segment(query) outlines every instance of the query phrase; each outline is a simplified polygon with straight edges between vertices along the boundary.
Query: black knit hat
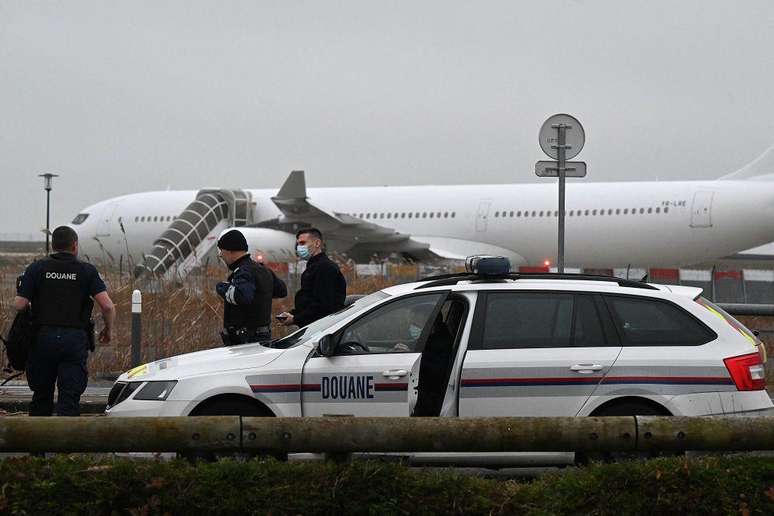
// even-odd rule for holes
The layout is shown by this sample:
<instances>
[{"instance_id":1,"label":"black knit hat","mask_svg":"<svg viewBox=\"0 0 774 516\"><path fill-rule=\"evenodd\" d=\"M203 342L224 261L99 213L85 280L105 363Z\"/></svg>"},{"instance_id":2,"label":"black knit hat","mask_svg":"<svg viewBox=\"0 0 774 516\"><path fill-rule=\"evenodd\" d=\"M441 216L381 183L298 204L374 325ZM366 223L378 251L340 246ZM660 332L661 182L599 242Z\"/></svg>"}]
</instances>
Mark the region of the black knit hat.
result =
<instances>
[{"instance_id":1,"label":"black knit hat","mask_svg":"<svg viewBox=\"0 0 774 516\"><path fill-rule=\"evenodd\" d=\"M231 251L248 251L248 245L246 239L242 233L235 229L233 229L223 234L218 241L217 245L219 249Z\"/></svg>"}]
</instances>

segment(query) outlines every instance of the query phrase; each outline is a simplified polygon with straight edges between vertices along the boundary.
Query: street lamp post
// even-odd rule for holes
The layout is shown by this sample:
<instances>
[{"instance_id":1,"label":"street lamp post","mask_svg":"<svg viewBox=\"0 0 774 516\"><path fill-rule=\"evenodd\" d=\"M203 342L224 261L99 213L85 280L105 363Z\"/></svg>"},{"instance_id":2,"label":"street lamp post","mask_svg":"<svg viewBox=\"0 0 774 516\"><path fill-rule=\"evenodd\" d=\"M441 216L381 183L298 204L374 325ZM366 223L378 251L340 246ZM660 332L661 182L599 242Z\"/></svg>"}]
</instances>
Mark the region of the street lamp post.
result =
<instances>
[{"instance_id":1,"label":"street lamp post","mask_svg":"<svg viewBox=\"0 0 774 516\"><path fill-rule=\"evenodd\" d=\"M54 177L58 177L58 174L46 173L38 175L44 179L44 188L46 191L46 254L49 254L50 250L50 193L52 189L52 181Z\"/></svg>"}]
</instances>

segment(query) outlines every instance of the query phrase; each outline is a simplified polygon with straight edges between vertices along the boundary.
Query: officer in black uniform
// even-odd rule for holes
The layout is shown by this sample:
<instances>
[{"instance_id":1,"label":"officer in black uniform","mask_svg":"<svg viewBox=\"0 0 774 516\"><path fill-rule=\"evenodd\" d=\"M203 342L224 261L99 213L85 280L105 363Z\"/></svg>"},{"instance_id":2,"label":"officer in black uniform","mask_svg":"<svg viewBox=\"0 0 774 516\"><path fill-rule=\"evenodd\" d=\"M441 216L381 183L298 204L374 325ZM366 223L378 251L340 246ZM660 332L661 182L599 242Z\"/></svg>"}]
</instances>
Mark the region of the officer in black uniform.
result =
<instances>
[{"instance_id":1,"label":"officer in black uniform","mask_svg":"<svg viewBox=\"0 0 774 516\"><path fill-rule=\"evenodd\" d=\"M296 236L297 243L296 250L298 256L303 260L307 260L307 265L301 277L301 288L295 296L295 308L289 311L278 315L278 319L285 325L293 324L302 327L337 311L344 307L344 303L346 296L346 281L337 264L325 254L322 233L316 227L299 230Z\"/></svg>"},{"instance_id":2,"label":"officer in black uniform","mask_svg":"<svg viewBox=\"0 0 774 516\"><path fill-rule=\"evenodd\" d=\"M30 309L35 330L37 334L27 360L27 379L33 395L29 411L29 416L51 416L54 410L54 388L58 387L56 413L60 416L76 416L80 415L79 400L87 385L88 378L87 367L88 349L93 350L94 333L91 315L95 299L103 315L104 327L98 336L101 343L110 343L115 317L115 308L95 267L77 259L78 247L77 233L68 226L60 226L52 232L52 255L28 265L19 283L14 304L18 311Z\"/></svg>"},{"instance_id":3,"label":"officer in black uniform","mask_svg":"<svg viewBox=\"0 0 774 516\"><path fill-rule=\"evenodd\" d=\"M226 282L217 283L216 291L224 299L224 330L220 333L225 345L243 344L250 342L265 342L271 340L271 316L272 298L287 296L286 286L270 269L253 261L249 255L247 242L243 234L237 230L230 230L222 235L218 242L219 254L231 272Z\"/></svg>"}]
</instances>

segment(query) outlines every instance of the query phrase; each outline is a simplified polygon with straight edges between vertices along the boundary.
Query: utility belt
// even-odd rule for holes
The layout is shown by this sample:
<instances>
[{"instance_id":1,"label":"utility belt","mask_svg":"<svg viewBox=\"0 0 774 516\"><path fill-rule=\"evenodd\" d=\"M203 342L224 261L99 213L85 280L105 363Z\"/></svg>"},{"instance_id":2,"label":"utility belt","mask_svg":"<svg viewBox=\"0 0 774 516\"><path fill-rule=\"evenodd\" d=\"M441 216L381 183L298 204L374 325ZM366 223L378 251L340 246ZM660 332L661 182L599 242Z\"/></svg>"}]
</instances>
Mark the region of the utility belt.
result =
<instances>
[{"instance_id":1,"label":"utility belt","mask_svg":"<svg viewBox=\"0 0 774 516\"><path fill-rule=\"evenodd\" d=\"M50 325L44 324L34 325L35 330L44 329L54 329L61 328L69 330L83 330L87 339L87 349L92 352L94 352L96 348L95 341L95 321L91 319L87 322L85 327L79 326L72 326Z\"/></svg>"},{"instance_id":2,"label":"utility belt","mask_svg":"<svg viewBox=\"0 0 774 516\"><path fill-rule=\"evenodd\" d=\"M220 335L224 345L226 346L257 342L263 342L271 340L271 330L270 326L251 327L236 327L230 326L221 330Z\"/></svg>"}]
</instances>

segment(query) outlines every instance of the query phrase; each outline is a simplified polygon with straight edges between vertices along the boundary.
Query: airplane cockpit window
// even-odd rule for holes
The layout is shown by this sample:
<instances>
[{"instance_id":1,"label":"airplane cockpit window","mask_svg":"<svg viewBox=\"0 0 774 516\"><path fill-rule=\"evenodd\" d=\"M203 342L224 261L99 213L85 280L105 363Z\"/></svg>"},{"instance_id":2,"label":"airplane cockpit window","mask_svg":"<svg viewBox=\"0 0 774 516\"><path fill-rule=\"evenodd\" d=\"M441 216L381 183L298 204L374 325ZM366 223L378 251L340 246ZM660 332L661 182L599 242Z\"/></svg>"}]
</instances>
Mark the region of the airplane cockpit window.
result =
<instances>
[{"instance_id":1,"label":"airplane cockpit window","mask_svg":"<svg viewBox=\"0 0 774 516\"><path fill-rule=\"evenodd\" d=\"M72 221L72 225L77 225L81 224L89 217L89 213L81 213L76 216Z\"/></svg>"}]
</instances>

